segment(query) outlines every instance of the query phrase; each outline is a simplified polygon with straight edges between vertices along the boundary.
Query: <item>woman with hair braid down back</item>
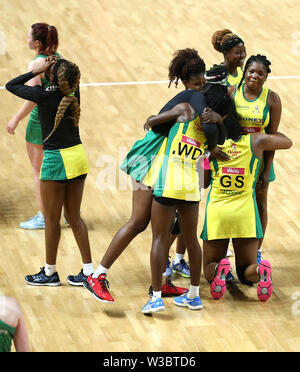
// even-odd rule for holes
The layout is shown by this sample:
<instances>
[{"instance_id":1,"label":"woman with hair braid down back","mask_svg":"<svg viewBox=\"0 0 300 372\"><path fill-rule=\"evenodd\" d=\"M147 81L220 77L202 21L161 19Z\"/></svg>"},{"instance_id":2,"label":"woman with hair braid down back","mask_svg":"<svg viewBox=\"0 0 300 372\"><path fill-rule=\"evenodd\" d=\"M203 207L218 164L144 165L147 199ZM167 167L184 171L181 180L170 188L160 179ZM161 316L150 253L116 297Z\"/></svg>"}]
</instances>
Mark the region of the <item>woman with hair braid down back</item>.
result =
<instances>
[{"instance_id":1,"label":"woman with hair braid down back","mask_svg":"<svg viewBox=\"0 0 300 372\"><path fill-rule=\"evenodd\" d=\"M215 32L212 37L212 42L214 49L223 54L224 60L224 64L229 75L227 82L227 86L232 86L238 84L241 80L243 73L242 69L246 56L246 49L243 40L238 36L228 29L224 29Z\"/></svg>"},{"instance_id":2,"label":"woman with hair braid down back","mask_svg":"<svg viewBox=\"0 0 300 372\"><path fill-rule=\"evenodd\" d=\"M83 268L78 275L68 275L68 283L79 287L93 271L93 267L87 229L85 224L80 215L80 209L86 176L89 170L87 159L79 134L79 119L80 115L79 92L80 70L74 63L55 57L48 57L44 65L26 74L19 76L6 84L6 89L20 97L35 102L38 106L39 117L42 127L44 155L41 170L41 195L44 206L46 227L45 229L46 263L39 273L34 275L28 275L24 278L29 285L59 286L60 281L56 268L56 260L61 231L60 224L60 218L63 204L69 222L80 251L83 263ZM33 87L24 85L29 79L44 73L49 78L50 86L45 89L38 85Z\"/></svg>"},{"instance_id":3,"label":"woman with hair braid down back","mask_svg":"<svg viewBox=\"0 0 300 372\"><path fill-rule=\"evenodd\" d=\"M21 222L20 227L24 229L41 229L45 228L44 213L44 208L41 197L40 188L40 169L43 157L43 143L41 125L38 114L38 108L34 102L29 101L25 101L23 105L10 121L7 126L8 133L15 134L15 131L20 121L30 114L26 129L26 145L27 151L33 170L36 196L39 210L35 216L24 222ZM58 44L58 35L56 27L45 23L35 23L29 29L27 37L28 47L35 51L35 59L29 63L28 71L30 71L43 65L47 57L51 55L60 56L57 52ZM43 74L34 77L28 81L28 85L33 86L38 84L45 88L49 86L49 82Z\"/></svg>"}]
</instances>

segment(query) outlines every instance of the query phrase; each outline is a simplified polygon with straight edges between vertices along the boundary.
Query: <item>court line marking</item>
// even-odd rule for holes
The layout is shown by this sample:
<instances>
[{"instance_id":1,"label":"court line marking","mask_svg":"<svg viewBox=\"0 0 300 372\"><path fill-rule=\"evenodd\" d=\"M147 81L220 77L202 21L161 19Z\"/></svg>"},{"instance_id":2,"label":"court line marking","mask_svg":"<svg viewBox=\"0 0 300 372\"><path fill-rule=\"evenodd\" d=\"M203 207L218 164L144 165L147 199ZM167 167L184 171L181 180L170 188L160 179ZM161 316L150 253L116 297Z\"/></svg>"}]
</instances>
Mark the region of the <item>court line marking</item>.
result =
<instances>
[{"instance_id":1,"label":"court line marking","mask_svg":"<svg viewBox=\"0 0 300 372\"><path fill-rule=\"evenodd\" d=\"M136 85L140 85L161 84L165 84L170 82L168 81L137 81L135 82L111 82L91 83L82 83L81 82L80 87L88 87L107 86L115 86ZM300 79L300 75L296 76L280 76L268 77L268 80L292 79ZM0 86L0 90L5 90L5 86Z\"/></svg>"}]
</instances>

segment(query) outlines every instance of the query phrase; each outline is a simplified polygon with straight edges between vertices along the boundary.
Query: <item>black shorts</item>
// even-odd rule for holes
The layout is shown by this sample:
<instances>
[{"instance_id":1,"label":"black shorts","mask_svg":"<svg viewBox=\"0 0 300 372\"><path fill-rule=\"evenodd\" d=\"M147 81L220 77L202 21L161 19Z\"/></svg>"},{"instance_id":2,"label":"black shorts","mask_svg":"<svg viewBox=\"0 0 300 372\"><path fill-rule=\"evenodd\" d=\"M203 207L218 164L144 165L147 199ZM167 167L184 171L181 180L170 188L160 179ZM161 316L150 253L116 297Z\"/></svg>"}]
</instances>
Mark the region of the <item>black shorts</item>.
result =
<instances>
[{"instance_id":1,"label":"black shorts","mask_svg":"<svg viewBox=\"0 0 300 372\"><path fill-rule=\"evenodd\" d=\"M168 206L183 205L190 205L197 204L200 202L198 201L188 201L177 199L162 197L160 197L154 196L154 200L160 204Z\"/></svg>"},{"instance_id":2,"label":"black shorts","mask_svg":"<svg viewBox=\"0 0 300 372\"><path fill-rule=\"evenodd\" d=\"M62 184L67 183L74 180L81 180L86 178L87 176L87 174L83 174L81 175L80 175L76 177L71 179L59 180L55 180L55 182L62 183Z\"/></svg>"}]
</instances>

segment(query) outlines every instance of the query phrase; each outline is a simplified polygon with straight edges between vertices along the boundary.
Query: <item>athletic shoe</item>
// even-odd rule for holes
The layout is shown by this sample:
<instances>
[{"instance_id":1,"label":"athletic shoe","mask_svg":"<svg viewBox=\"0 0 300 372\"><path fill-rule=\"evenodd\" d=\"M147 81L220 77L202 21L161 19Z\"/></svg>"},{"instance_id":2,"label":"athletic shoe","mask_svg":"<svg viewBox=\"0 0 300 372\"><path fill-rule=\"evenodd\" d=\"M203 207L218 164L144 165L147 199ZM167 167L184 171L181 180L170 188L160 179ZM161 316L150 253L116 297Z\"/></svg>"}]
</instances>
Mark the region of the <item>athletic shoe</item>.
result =
<instances>
[{"instance_id":1,"label":"athletic shoe","mask_svg":"<svg viewBox=\"0 0 300 372\"><path fill-rule=\"evenodd\" d=\"M147 305L144 305L142 309L142 313L146 314L161 311L165 311L165 307L162 298L158 297L153 300L153 298L150 298L146 304Z\"/></svg>"},{"instance_id":2,"label":"athletic shoe","mask_svg":"<svg viewBox=\"0 0 300 372\"><path fill-rule=\"evenodd\" d=\"M179 306L187 307L192 310L197 310L202 309L202 303L199 295L193 298L188 298L187 294L183 294L183 295L174 298L174 303Z\"/></svg>"},{"instance_id":3,"label":"athletic shoe","mask_svg":"<svg viewBox=\"0 0 300 372\"><path fill-rule=\"evenodd\" d=\"M163 276L170 277L172 276L172 269L170 260L168 259L165 273L163 273Z\"/></svg>"},{"instance_id":4,"label":"athletic shoe","mask_svg":"<svg viewBox=\"0 0 300 372\"><path fill-rule=\"evenodd\" d=\"M82 283L84 287L88 289L94 296L97 299L102 302L109 303L114 303L114 299L110 294L108 290L109 286L109 283L106 278L106 274L103 273L98 276L98 278L93 278L91 274L88 276L87 280Z\"/></svg>"},{"instance_id":5,"label":"athletic shoe","mask_svg":"<svg viewBox=\"0 0 300 372\"><path fill-rule=\"evenodd\" d=\"M210 289L211 294L214 299L218 299L222 297L225 294L226 290L226 278L229 272L231 267L230 262L227 258L223 258L219 263L216 268L215 275L213 281L211 282Z\"/></svg>"},{"instance_id":6,"label":"athletic shoe","mask_svg":"<svg viewBox=\"0 0 300 372\"><path fill-rule=\"evenodd\" d=\"M257 250L257 264L259 265L262 259L263 259L262 256L261 250Z\"/></svg>"},{"instance_id":7,"label":"athletic shoe","mask_svg":"<svg viewBox=\"0 0 300 372\"><path fill-rule=\"evenodd\" d=\"M271 273L271 265L269 261L265 260L261 260L259 267L258 273L260 278L258 283L257 290L257 295L260 301L267 301L271 297L273 290L272 278Z\"/></svg>"},{"instance_id":8,"label":"athletic shoe","mask_svg":"<svg viewBox=\"0 0 300 372\"><path fill-rule=\"evenodd\" d=\"M171 280L167 278L166 280L166 284L162 285L161 289L162 293L162 297L180 296L181 295L188 292L188 290L187 288L179 287L175 286L171 281ZM151 297L153 296L153 290L152 286L150 286L148 295Z\"/></svg>"},{"instance_id":9,"label":"athletic shoe","mask_svg":"<svg viewBox=\"0 0 300 372\"><path fill-rule=\"evenodd\" d=\"M190 278L190 270L188 265L184 259L181 259L179 263L175 264L175 263L173 260L172 267L173 273L175 273L182 276L182 277L189 278Z\"/></svg>"},{"instance_id":10,"label":"athletic shoe","mask_svg":"<svg viewBox=\"0 0 300 372\"><path fill-rule=\"evenodd\" d=\"M82 286L84 281L85 282L88 278L89 277L83 274L83 268L78 275L72 276L74 275L69 275L67 278L67 280L70 285L77 286Z\"/></svg>"},{"instance_id":11,"label":"athletic shoe","mask_svg":"<svg viewBox=\"0 0 300 372\"><path fill-rule=\"evenodd\" d=\"M24 229L34 230L35 229L45 229L45 222L43 214L40 212L38 212L35 216L31 217L28 221L22 222L20 223L20 227Z\"/></svg>"},{"instance_id":12,"label":"athletic shoe","mask_svg":"<svg viewBox=\"0 0 300 372\"><path fill-rule=\"evenodd\" d=\"M52 276L47 276L45 273L45 267L42 267L40 272L36 274L32 275L27 275L25 278L26 283L30 285L37 286L59 286L61 283L57 272L51 275Z\"/></svg>"}]
</instances>

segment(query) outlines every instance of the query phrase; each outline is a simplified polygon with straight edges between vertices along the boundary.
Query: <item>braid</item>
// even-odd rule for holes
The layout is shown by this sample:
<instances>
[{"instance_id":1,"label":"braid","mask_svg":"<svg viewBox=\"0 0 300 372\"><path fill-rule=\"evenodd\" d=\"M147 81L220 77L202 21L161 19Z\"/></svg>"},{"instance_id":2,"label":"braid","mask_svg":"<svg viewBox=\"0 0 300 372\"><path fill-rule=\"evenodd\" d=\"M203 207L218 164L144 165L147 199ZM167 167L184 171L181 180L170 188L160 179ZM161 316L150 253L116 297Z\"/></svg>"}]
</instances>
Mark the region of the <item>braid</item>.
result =
<instances>
[{"instance_id":1,"label":"braid","mask_svg":"<svg viewBox=\"0 0 300 372\"><path fill-rule=\"evenodd\" d=\"M169 65L169 88L174 81L177 88L179 79L182 81L187 81L194 75L200 74L205 72L205 64L195 49L188 48L184 49L178 50L174 53L174 57Z\"/></svg>"},{"instance_id":2,"label":"braid","mask_svg":"<svg viewBox=\"0 0 300 372\"><path fill-rule=\"evenodd\" d=\"M267 73L270 73L271 71L270 67L271 63L267 58L267 57L263 55L258 54L256 55L252 55L247 61L244 69L242 78L237 88L238 90L240 87L245 77L246 72L250 65L254 62L262 63L263 64L265 68Z\"/></svg>"},{"instance_id":3,"label":"braid","mask_svg":"<svg viewBox=\"0 0 300 372\"><path fill-rule=\"evenodd\" d=\"M48 140L48 139L55 131L59 125L61 121L64 116L67 109L69 107L72 113L72 118L75 126L79 125L80 110L80 106L77 97L73 94L78 90L80 77L80 72L78 66L68 61L64 60L61 60L57 63L61 62L57 70L56 75L57 84L60 91L64 97L62 99L58 107L53 128L51 132L44 141Z\"/></svg>"}]
</instances>

